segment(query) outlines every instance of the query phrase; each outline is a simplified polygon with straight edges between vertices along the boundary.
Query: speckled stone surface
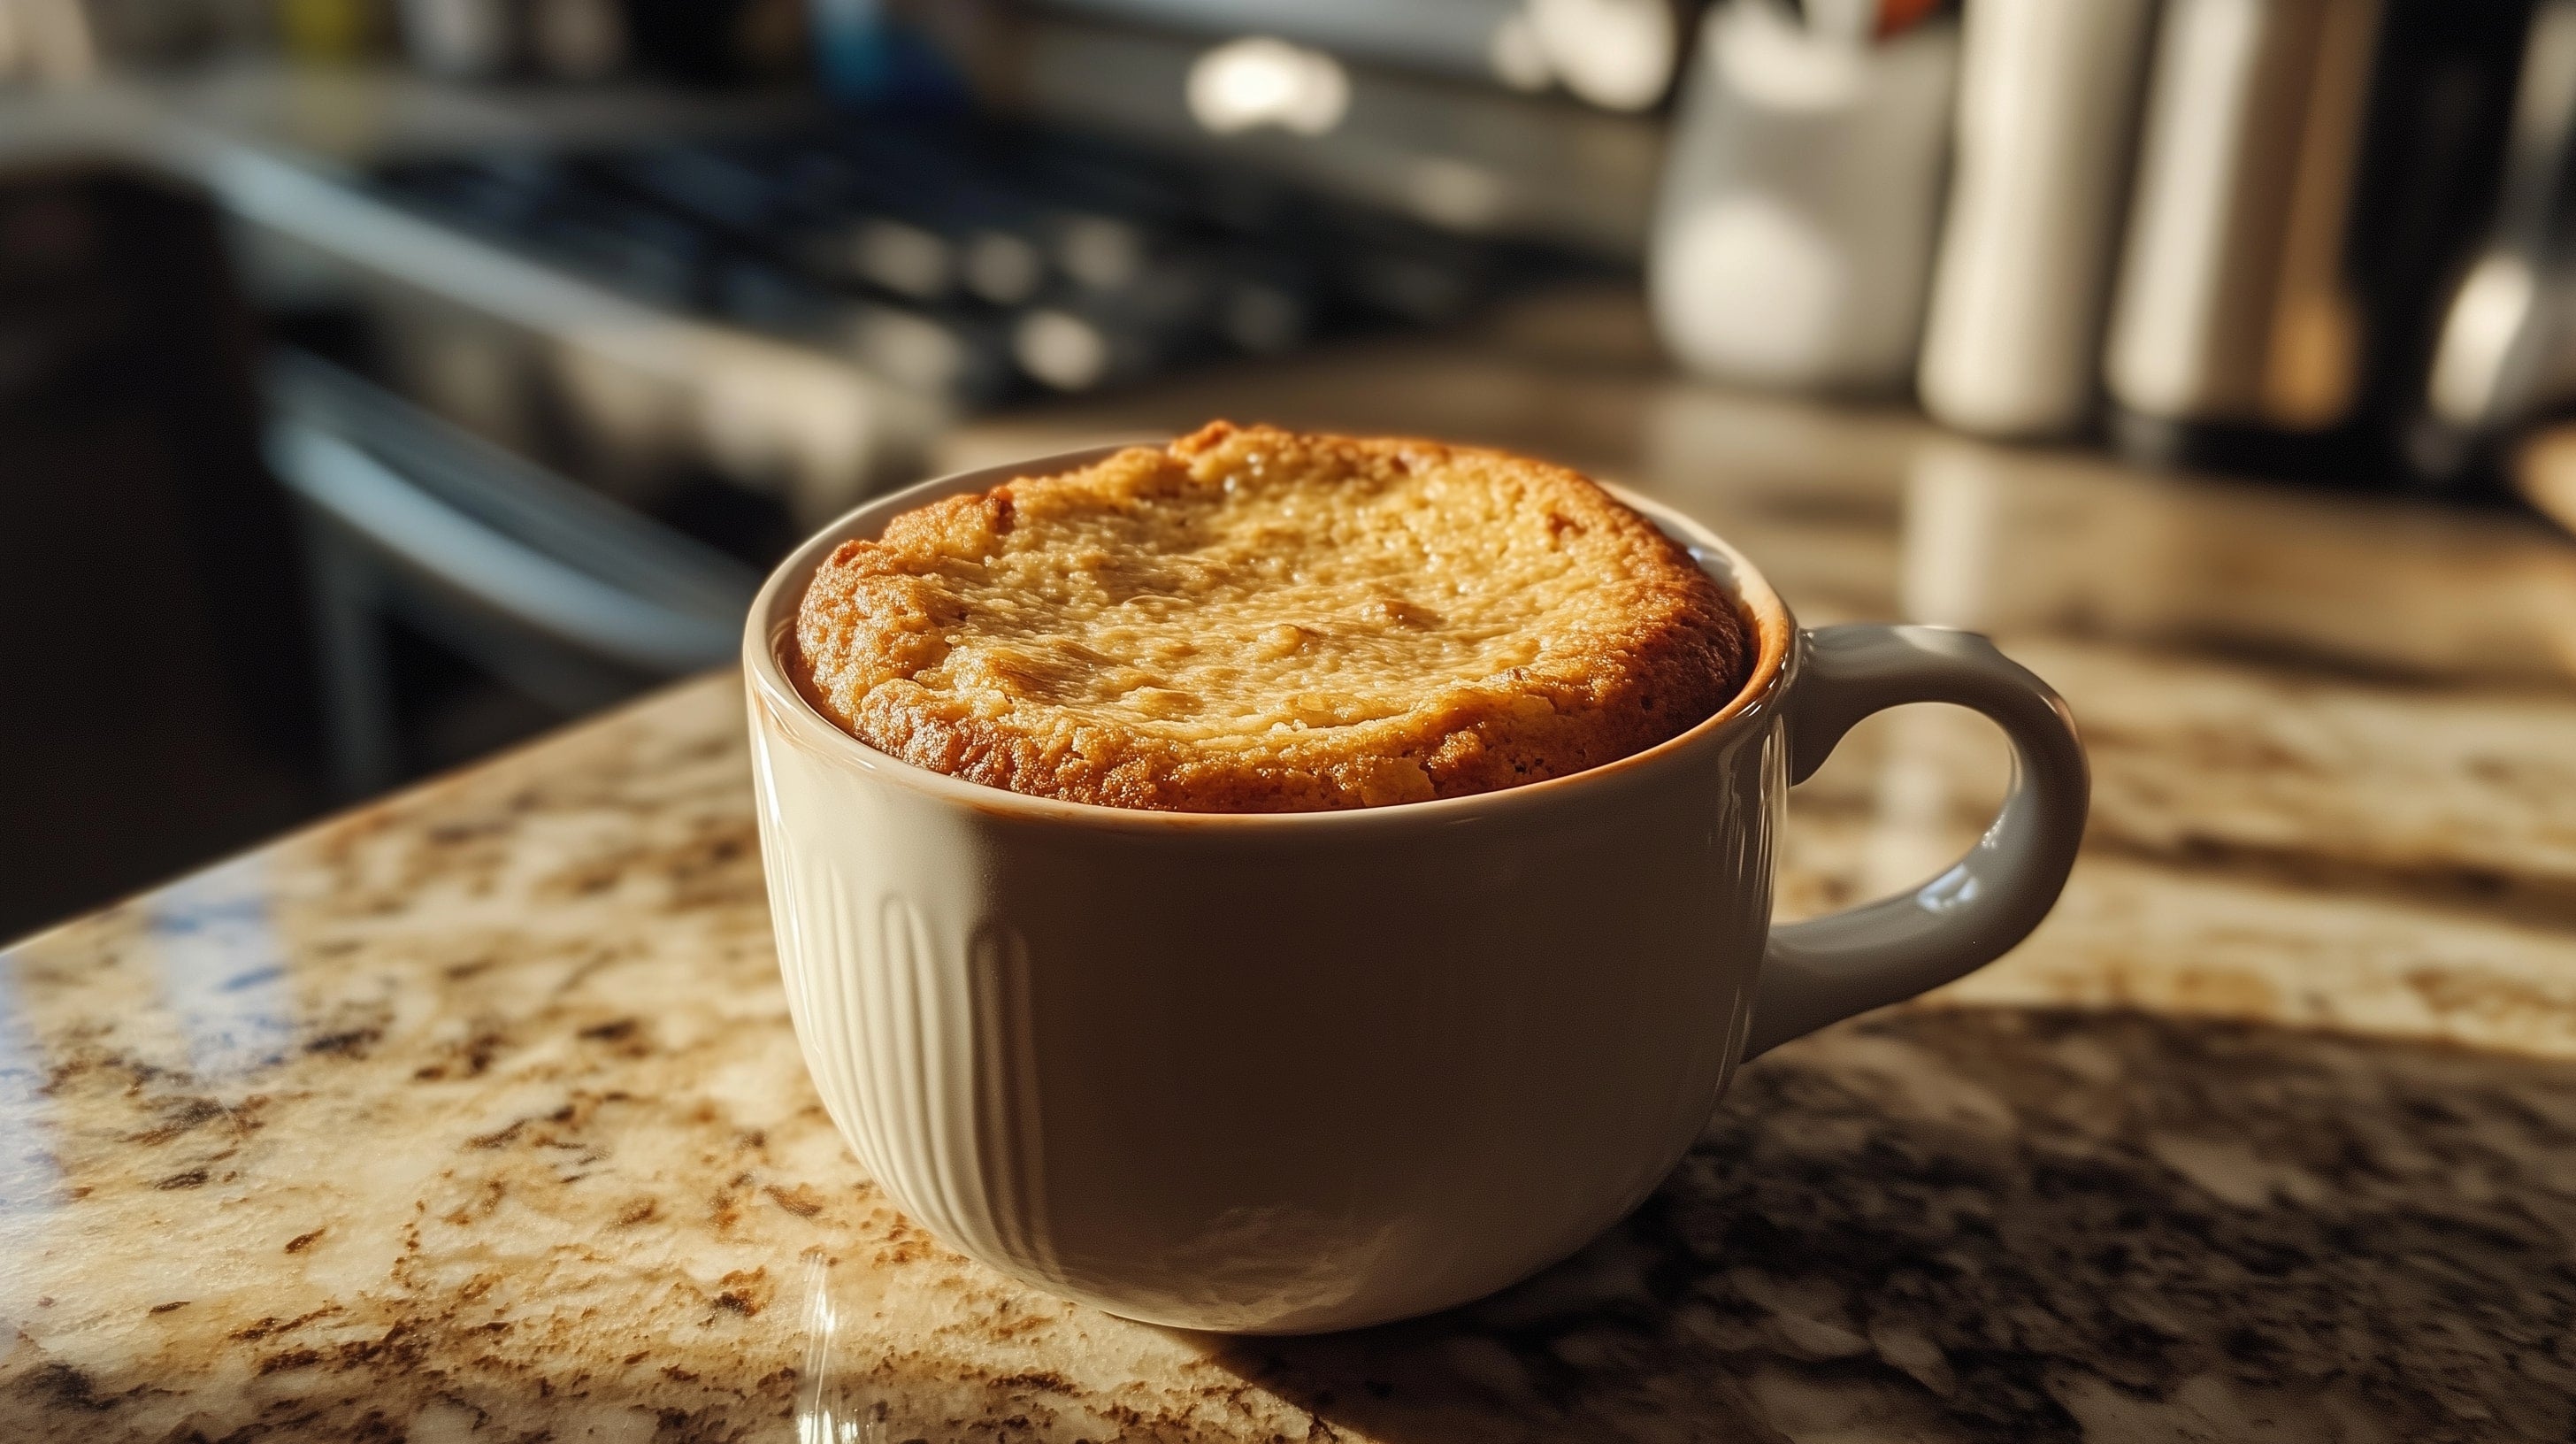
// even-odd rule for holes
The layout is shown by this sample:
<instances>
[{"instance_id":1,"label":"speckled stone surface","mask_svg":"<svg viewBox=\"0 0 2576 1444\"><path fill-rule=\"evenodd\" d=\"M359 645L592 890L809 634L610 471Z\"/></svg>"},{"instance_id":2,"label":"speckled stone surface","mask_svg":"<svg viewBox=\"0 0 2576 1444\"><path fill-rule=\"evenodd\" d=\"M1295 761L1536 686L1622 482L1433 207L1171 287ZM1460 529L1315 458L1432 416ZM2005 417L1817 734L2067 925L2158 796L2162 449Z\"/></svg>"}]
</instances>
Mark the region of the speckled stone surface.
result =
<instances>
[{"instance_id":1,"label":"speckled stone surface","mask_svg":"<svg viewBox=\"0 0 2576 1444\"><path fill-rule=\"evenodd\" d=\"M767 927L735 677L706 679L0 952L0 1440L824 1441L1791 1441L2398 1441L2566 1439L2576 1432L2576 690L2576 547L2503 522L2088 475L2089 461L1959 447L1907 418L1730 398L1663 380L1640 336L1577 316L1556 340L1422 345L1261 373L1259 414L1291 425L1394 427L1530 448L1663 495L1745 544L1809 624L1872 616L1975 621L2068 695L2093 750L2097 802L2085 854L2059 910L2011 957L1930 999L1797 1041L1745 1069L1696 1151L1641 1211L1575 1260L1494 1300L1442 1317L1330 1339L1235 1341L1148 1329L1034 1294L945 1252L885 1203L825 1120L794 1048ZM1919 882L1974 836L2002 788L2002 747L1973 721L1913 708L1864 723L1792 802L1779 895L1793 917ZM1220 378L960 434L961 464L1253 412Z\"/></svg>"},{"instance_id":2,"label":"speckled stone surface","mask_svg":"<svg viewBox=\"0 0 2576 1444\"><path fill-rule=\"evenodd\" d=\"M733 678L711 678L17 946L0 973L0 1439L789 1440L802 1386L859 1440L2107 1440L2564 1438L2576 1419L2576 702L2539 695L2460 696L2039 640L2022 654L2062 683L2091 730L2102 786L2090 852L2060 913L2014 957L1943 996L1795 1043L1746 1070L1697 1151L1644 1210L1575 1262L1459 1314L1340 1338L1238 1342L1139 1327L1028 1292L942 1250L886 1205L832 1131L803 1075L773 970ZM1783 908L1813 912L1941 855L1990 803L1980 734L1898 714L1866 729L1793 803Z\"/></svg>"}]
</instances>

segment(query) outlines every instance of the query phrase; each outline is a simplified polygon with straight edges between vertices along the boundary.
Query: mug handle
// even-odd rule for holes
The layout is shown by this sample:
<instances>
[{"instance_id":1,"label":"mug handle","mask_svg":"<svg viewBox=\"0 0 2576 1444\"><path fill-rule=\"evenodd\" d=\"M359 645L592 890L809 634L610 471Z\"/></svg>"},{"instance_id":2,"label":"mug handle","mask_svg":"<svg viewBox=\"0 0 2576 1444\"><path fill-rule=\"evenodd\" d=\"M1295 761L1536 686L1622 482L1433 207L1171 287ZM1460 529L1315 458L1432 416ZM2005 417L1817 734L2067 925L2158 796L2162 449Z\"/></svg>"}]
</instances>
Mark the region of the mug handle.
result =
<instances>
[{"instance_id":1,"label":"mug handle","mask_svg":"<svg viewBox=\"0 0 2576 1444\"><path fill-rule=\"evenodd\" d=\"M2089 810L2089 769L2072 717L2056 692L1976 633L1926 626L1846 625L1803 632L1801 662L1784 710L1791 783L1809 777L1854 724L1872 713L1910 702L1945 702L1979 711L2005 733L2015 755L2014 782L1997 818L1959 863L1910 892L1771 931L1754 1001L1745 1059L1843 1018L1916 995L1991 962L2026 937L2054 905L2073 864Z\"/></svg>"}]
</instances>

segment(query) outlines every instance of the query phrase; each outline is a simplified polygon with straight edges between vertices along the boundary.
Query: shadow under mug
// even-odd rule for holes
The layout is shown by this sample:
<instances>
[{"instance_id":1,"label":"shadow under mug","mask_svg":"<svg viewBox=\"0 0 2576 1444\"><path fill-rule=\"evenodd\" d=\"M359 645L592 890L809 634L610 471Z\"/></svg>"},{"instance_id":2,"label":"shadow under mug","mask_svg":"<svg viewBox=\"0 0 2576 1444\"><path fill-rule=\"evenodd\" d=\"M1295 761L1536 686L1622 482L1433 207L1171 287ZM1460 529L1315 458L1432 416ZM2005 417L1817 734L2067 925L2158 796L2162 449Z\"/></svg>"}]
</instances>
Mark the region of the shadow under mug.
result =
<instances>
[{"instance_id":1,"label":"shadow under mug","mask_svg":"<svg viewBox=\"0 0 2576 1444\"><path fill-rule=\"evenodd\" d=\"M756 600L744 638L760 829L784 981L803 1054L831 1118L892 1199L949 1246L1037 1287L1150 1323L1235 1332L1319 1332L1409 1317L1482 1297L1568 1255L1641 1202L1696 1139L1738 1063L1828 1022L1910 996L1982 965L2020 941L2052 907L2074 858L2088 806L2088 769L2070 716L2049 687L1971 633L1899 625L1800 630L1766 583L1727 544L1673 511L1623 493L1739 599L1760 640L1755 675L1735 703L1681 736L1626 759L1566 777L1469 797L1320 814L1189 814L1124 810L1017 795L912 766L860 743L805 702L784 665L803 588L832 548L930 500L1087 463L1109 447L937 479L861 506L783 561ZM2010 738L2016 778L1999 817L1961 862L1913 892L1797 925L1772 926L1773 857L1787 794L1864 715L1927 700L1977 709Z\"/></svg>"}]
</instances>

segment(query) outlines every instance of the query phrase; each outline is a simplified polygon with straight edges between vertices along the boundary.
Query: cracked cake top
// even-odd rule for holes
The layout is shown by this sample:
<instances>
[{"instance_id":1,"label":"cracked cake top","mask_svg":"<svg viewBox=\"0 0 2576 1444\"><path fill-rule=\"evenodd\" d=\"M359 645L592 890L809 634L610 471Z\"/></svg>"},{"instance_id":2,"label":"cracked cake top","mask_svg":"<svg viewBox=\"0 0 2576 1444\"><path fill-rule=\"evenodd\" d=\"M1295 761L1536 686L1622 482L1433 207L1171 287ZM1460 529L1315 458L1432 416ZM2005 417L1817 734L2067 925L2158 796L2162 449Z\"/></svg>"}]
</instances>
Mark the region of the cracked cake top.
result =
<instances>
[{"instance_id":1,"label":"cracked cake top","mask_svg":"<svg viewBox=\"0 0 2576 1444\"><path fill-rule=\"evenodd\" d=\"M1719 585L1648 521L1576 472L1514 455L1411 439L1364 439L1216 423L1164 448L1135 447L1076 470L935 502L890 520L879 539L845 541L813 576L797 617L800 680L813 701L863 742L916 765L1020 793L1117 807L1206 812L1276 812L1352 808L1479 793L1581 771L1656 745L1715 713L1737 694L1750 664L1749 630Z\"/></svg>"}]
</instances>

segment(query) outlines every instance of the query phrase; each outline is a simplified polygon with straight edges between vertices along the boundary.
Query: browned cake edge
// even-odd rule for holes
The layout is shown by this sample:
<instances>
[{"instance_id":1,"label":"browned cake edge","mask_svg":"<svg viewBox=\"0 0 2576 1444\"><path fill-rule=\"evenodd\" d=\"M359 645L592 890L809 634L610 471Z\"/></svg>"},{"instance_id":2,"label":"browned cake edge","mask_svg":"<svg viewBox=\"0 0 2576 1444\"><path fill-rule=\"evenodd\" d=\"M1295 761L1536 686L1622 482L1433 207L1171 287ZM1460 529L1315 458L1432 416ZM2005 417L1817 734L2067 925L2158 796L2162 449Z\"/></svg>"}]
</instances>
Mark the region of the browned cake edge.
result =
<instances>
[{"instance_id":1,"label":"browned cake edge","mask_svg":"<svg viewBox=\"0 0 2576 1444\"><path fill-rule=\"evenodd\" d=\"M1508 672L1516 696L1546 700L1545 713L1505 709L1492 697L1372 723L1365 750L1353 753L1346 727L1256 759L1219 754L1116 727L1066 722L1045 731L897 699L900 690L857 682L935 663L944 602L920 575L946 563L981 561L1011 528L1015 497L1041 487L1086 485L1105 463L934 502L891 519L880 539L843 542L816 572L799 607L792 672L810 702L864 743L920 767L1026 795L1130 809L1242 813L1334 810L1478 794L1575 773L1645 750L1684 732L1723 708L1745 684L1751 627L1725 592L1677 543L1579 472L1504 452L1411 438L1357 438L1218 423L1171 443L1143 488L1190 484L1173 474L1195 457L1237 437L1311 451L1334 449L1356 469L1428 467L1471 456L1510 464L1543 490L1550 509L1624 535L1654 559L1654 574L1635 578L1638 598L1626 629L1583 651Z\"/></svg>"}]
</instances>

